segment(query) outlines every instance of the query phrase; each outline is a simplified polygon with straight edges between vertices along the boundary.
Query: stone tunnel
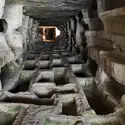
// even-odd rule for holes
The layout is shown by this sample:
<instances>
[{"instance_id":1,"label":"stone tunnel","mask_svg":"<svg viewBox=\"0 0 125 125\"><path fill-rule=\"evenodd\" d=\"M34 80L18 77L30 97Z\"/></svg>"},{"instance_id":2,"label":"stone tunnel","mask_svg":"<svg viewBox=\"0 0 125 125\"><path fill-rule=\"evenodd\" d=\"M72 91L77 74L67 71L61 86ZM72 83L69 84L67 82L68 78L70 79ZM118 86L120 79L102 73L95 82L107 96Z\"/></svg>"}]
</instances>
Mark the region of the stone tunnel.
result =
<instances>
[{"instance_id":1,"label":"stone tunnel","mask_svg":"<svg viewBox=\"0 0 125 125\"><path fill-rule=\"evenodd\" d=\"M125 125L125 0L0 0L0 125Z\"/></svg>"}]
</instances>

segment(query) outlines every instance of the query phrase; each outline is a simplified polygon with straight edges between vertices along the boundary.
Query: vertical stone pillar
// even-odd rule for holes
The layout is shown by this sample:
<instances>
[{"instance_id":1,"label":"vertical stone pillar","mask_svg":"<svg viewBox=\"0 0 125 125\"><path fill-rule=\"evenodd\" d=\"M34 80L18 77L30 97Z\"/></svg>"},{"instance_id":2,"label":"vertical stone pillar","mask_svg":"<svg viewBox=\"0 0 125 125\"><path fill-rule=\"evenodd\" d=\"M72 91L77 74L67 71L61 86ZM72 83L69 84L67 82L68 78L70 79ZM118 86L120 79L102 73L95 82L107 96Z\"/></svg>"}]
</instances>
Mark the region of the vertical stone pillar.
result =
<instances>
[{"instance_id":1,"label":"vertical stone pillar","mask_svg":"<svg viewBox=\"0 0 125 125\"><path fill-rule=\"evenodd\" d=\"M76 43L75 38L76 28L75 21L75 17L70 19L71 29L71 36L72 46L72 50L75 51L76 49Z\"/></svg>"},{"instance_id":2,"label":"vertical stone pillar","mask_svg":"<svg viewBox=\"0 0 125 125\"><path fill-rule=\"evenodd\" d=\"M72 33L70 20L68 20L67 25L68 37L68 45L67 46L69 51L72 51Z\"/></svg>"},{"instance_id":3,"label":"vertical stone pillar","mask_svg":"<svg viewBox=\"0 0 125 125\"><path fill-rule=\"evenodd\" d=\"M91 54L88 52L90 52L89 49L99 47L102 45L103 46L102 42L100 41L105 41L99 38L98 37L96 33L100 30L103 30L103 24L101 20L99 19L97 9L95 2L94 5L92 5L91 4L93 3L89 4L91 5L89 8L87 9L82 9L82 11L83 19L82 19L85 23L85 24L87 27L84 34L86 39L87 48L86 59L85 57L86 63L86 69L90 70L88 71L91 72L92 75L95 76L96 70L95 72L91 71L94 70L91 68L95 66L93 64L97 65L96 64L96 60L95 62L94 60L98 59L98 56L95 50L95 52L93 51L91 51ZM90 54L91 55L94 56L91 58ZM95 6L92 8L91 6Z\"/></svg>"},{"instance_id":4,"label":"vertical stone pillar","mask_svg":"<svg viewBox=\"0 0 125 125\"><path fill-rule=\"evenodd\" d=\"M23 5L15 4L8 4L10 5L6 5L5 8L3 17L7 22L8 24L8 28L6 33L7 39L8 44L9 46L12 50L15 56L15 61L20 55L21 57L21 55L23 51L23 37L21 33L18 28L20 28L22 26L23 12Z\"/></svg>"},{"instance_id":5,"label":"vertical stone pillar","mask_svg":"<svg viewBox=\"0 0 125 125\"><path fill-rule=\"evenodd\" d=\"M22 31L21 31L23 35L23 46L24 54L27 50L27 39L26 41L27 38L27 34L28 36L27 32L28 30L29 16L27 16L23 15L23 22Z\"/></svg>"},{"instance_id":6,"label":"vertical stone pillar","mask_svg":"<svg viewBox=\"0 0 125 125\"><path fill-rule=\"evenodd\" d=\"M91 8L91 10L87 9L82 9L82 13L84 17L83 20L84 20L86 24L88 24L89 31L90 30L103 30L103 24L99 17L98 18L98 13L96 9L92 10Z\"/></svg>"},{"instance_id":7,"label":"vertical stone pillar","mask_svg":"<svg viewBox=\"0 0 125 125\"><path fill-rule=\"evenodd\" d=\"M71 24L71 28L75 34L76 27L75 26L75 19L73 18L70 19Z\"/></svg>"},{"instance_id":8,"label":"vertical stone pillar","mask_svg":"<svg viewBox=\"0 0 125 125\"><path fill-rule=\"evenodd\" d=\"M76 43L81 53L82 52L83 52L84 47L83 46L86 42L85 43L84 34L85 30L81 21L80 20L79 16L76 15L75 17L77 21L76 30Z\"/></svg>"},{"instance_id":9,"label":"vertical stone pillar","mask_svg":"<svg viewBox=\"0 0 125 125\"><path fill-rule=\"evenodd\" d=\"M8 28L7 32L11 32L11 33L17 29L18 28L22 26L23 12L23 5L15 4L10 4L5 6L3 18L6 19L6 20L8 24Z\"/></svg>"},{"instance_id":10,"label":"vertical stone pillar","mask_svg":"<svg viewBox=\"0 0 125 125\"><path fill-rule=\"evenodd\" d=\"M23 19L23 23L24 35L24 43L26 43L26 38L28 29L29 17L30 16L24 16Z\"/></svg>"},{"instance_id":11,"label":"vertical stone pillar","mask_svg":"<svg viewBox=\"0 0 125 125\"><path fill-rule=\"evenodd\" d=\"M3 13L4 10L5 0L0 0L0 19L2 17Z\"/></svg>"},{"instance_id":12,"label":"vertical stone pillar","mask_svg":"<svg viewBox=\"0 0 125 125\"><path fill-rule=\"evenodd\" d=\"M32 29L33 22L33 18L29 18L28 28L27 35L27 40L26 40L28 45L28 42L29 44L32 36L31 32L32 32L31 28Z\"/></svg>"},{"instance_id":13,"label":"vertical stone pillar","mask_svg":"<svg viewBox=\"0 0 125 125\"><path fill-rule=\"evenodd\" d=\"M16 73L20 71L18 71L19 65L19 64L15 61L19 59L22 60L23 46L23 33L21 29L22 25L23 15L23 5L17 4L8 4L6 0L6 4L4 8L4 13L2 18L7 22L8 27L6 31L6 39L7 41L5 42L7 47L8 47L7 49L3 51L4 53L4 58L5 62L3 66L2 67L2 73L6 76L3 81L6 80L8 81L10 79L10 75L12 79ZM5 84L4 82L1 84ZM5 44L2 45L5 46Z\"/></svg>"},{"instance_id":14,"label":"vertical stone pillar","mask_svg":"<svg viewBox=\"0 0 125 125\"><path fill-rule=\"evenodd\" d=\"M38 36L38 28L39 24L37 20L35 20L34 18L33 23L31 30L31 43L35 42L37 40Z\"/></svg>"},{"instance_id":15,"label":"vertical stone pillar","mask_svg":"<svg viewBox=\"0 0 125 125\"><path fill-rule=\"evenodd\" d=\"M0 19L2 17L4 8L5 0L0 0ZM2 90L1 77L0 79L0 92ZM1 66L0 68L0 74L1 72ZM1 38L0 37L0 39L1 39Z\"/></svg>"}]
</instances>

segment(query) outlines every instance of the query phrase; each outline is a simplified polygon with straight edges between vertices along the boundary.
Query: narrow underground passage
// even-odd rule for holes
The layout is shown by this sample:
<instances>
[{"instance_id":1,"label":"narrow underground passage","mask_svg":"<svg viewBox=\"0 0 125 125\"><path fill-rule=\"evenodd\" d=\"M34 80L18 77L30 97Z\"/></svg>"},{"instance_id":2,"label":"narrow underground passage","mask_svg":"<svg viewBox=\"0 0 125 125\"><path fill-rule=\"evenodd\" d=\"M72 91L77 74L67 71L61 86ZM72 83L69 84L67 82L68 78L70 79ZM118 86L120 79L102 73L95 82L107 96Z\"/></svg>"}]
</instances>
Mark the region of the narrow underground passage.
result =
<instances>
[{"instance_id":1,"label":"narrow underground passage","mask_svg":"<svg viewBox=\"0 0 125 125\"><path fill-rule=\"evenodd\" d=\"M58 65L58 62L55 61L61 60L63 60L63 57L58 59L58 56L53 58L53 54L54 56L55 54L54 52L52 55L51 50L48 55L48 51L43 51L43 54L41 55L32 54L28 54L24 63L23 62L22 70L26 72L31 72L36 70L40 71L40 74L36 77L39 77L33 82L41 83L41 84L54 82L56 85L57 86L62 86L67 84L70 83L70 82L67 75L69 75L65 72L66 66L65 68L63 67L62 69L61 65ZM98 115L105 115L113 112L114 111L109 111L106 107L94 93L94 92L85 88L84 91L85 94L87 99L90 106L97 114ZM18 81L17 80L18 84L14 87L8 91L14 94L21 92L25 92L29 91L29 87L31 83L31 80L33 76L31 76L24 79L20 79L20 77ZM70 102L69 104L65 105L62 106L62 114L65 115L69 116L69 115L73 116L77 116L77 108L75 100L74 102ZM76 65L82 65L82 60L77 60L77 54L80 54L76 52L76 56L72 56L71 54L71 57L67 55L67 57L68 63L66 62L67 64L75 64L76 61ZM95 75L97 70L97 66L96 62L92 59L88 59L89 64L88 66L91 70L94 77ZM84 74L83 70L82 69L78 71L73 73L73 70L72 72L76 77L80 78L84 78L86 77ZM52 30L46 32L44 28L44 31L42 28L42 35L49 35L49 33L47 32L53 32L53 28ZM49 67L47 63L49 63L48 62L53 63L55 63L51 69L47 67ZM47 36L44 42L51 42L46 39L52 37L52 36ZM54 35L53 35L55 41L51 41L52 43L56 41L55 35ZM34 103L31 101L24 101L27 103ZM47 96L45 97L51 98L51 96ZM38 96L39 99L39 97L41 98L43 96ZM59 70L53 70L54 68ZM39 100L37 104L40 104ZM41 36L42 37L44 38L45 37ZM46 61L45 62L45 63L42 62ZM65 64L65 61L63 61L64 62ZM54 33L55 34L55 30ZM58 54L57 52L56 54ZM43 91L42 89L41 91ZM43 33L44 32L46 33ZM78 63L79 62L81 63ZM59 62L60 63L60 61Z\"/></svg>"},{"instance_id":2,"label":"narrow underground passage","mask_svg":"<svg viewBox=\"0 0 125 125\"><path fill-rule=\"evenodd\" d=\"M38 1L30 0L20 1L20 2L12 0L0 0L0 65L1 69L0 76L1 79L0 84L0 112L3 116L0 115L0 125L51 125L49 124L58 125L81 125L86 124L97 125L95 124L104 125L124 125L124 102L125 87L124 86L125 82L124 77L124 64L119 57L121 55L124 59L124 47L123 38L125 34L124 27L124 4L123 0L119 0L118 3L105 0L60 0L58 1L54 0ZM22 105L23 109L16 110L15 105L19 106ZM99 68L101 68L100 72L98 73ZM14 110L10 109L14 106ZM5 116L12 116L8 118ZM11 122L7 119L11 119ZM121 16L121 11L123 11Z\"/></svg>"},{"instance_id":3,"label":"narrow underground passage","mask_svg":"<svg viewBox=\"0 0 125 125\"><path fill-rule=\"evenodd\" d=\"M41 84L54 82L56 86L62 86L67 84L70 83L68 74L65 71L67 67L62 67L60 64L61 60L64 60L63 62L65 63L65 59L63 58L64 57L58 59L58 56L52 56L59 53L52 53L48 51L43 51L43 53L42 55L32 54L28 54L24 63L23 62L22 71L29 72L35 71L35 70L40 72L39 75L37 75L36 81L33 82L36 83L34 82L40 83ZM85 88L84 91L85 94L87 99L90 106L97 114L98 115L105 115L113 112L114 111L109 111L106 107L94 93L94 92ZM32 76L30 75L31 76L24 79L20 79L19 77L18 83L15 87L9 90L10 93L16 94L20 92L27 92L29 91L29 87L31 83L31 79L33 78L33 74ZM72 116L77 116L77 108L75 100L74 102L70 102L69 104L65 105L62 106L62 113L63 115ZM75 64L76 61L76 65L82 65L82 60L77 60L77 55L79 55L76 50L76 56L72 56L71 54L71 57L67 55L67 59L66 63L69 68L71 64ZM55 35L53 35L47 32L54 32L53 34L55 34L55 32L54 29L50 30L51 31L47 30L48 31L42 29L42 35L51 35L47 37L44 38L47 38L42 42L47 42L47 43L51 42L46 39L53 36L54 42L52 39L51 43L55 42L56 40ZM94 77L95 75L97 70L97 66L96 62L92 59L88 59L89 64L88 66L91 70ZM80 78L84 78L86 77L84 74L83 69L80 70L76 72L71 71L76 77ZM52 64L51 63L55 64L51 69L47 67ZM33 103L32 100L28 100L30 101L26 101L23 103ZM40 104L39 99L37 103L36 101L36 104ZM48 95L47 98L51 98L52 97ZM43 96L38 96L38 98L41 98ZM45 36L41 36L43 40L44 37ZM10 100L11 103L11 99L6 101L8 101ZM59 60L59 65L58 63ZM53 69L55 68L56 70Z\"/></svg>"}]
</instances>

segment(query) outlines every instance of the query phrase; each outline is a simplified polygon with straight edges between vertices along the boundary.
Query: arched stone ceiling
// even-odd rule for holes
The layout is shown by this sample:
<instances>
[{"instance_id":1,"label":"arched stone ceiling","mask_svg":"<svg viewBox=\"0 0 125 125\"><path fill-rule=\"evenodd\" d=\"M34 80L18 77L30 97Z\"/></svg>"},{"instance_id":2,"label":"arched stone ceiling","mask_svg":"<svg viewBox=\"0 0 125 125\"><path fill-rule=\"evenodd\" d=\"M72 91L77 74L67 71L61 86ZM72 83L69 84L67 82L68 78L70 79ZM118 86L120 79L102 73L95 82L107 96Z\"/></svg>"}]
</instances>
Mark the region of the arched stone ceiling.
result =
<instances>
[{"instance_id":1,"label":"arched stone ceiling","mask_svg":"<svg viewBox=\"0 0 125 125\"><path fill-rule=\"evenodd\" d=\"M33 17L34 18L38 19L42 25L58 25L68 20L71 16L75 15L79 10L80 12L80 9L85 8L88 6L90 1L93 1L91 0L25 0L24 9L26 10L25 14Z\"/></svg>"}]
</instances>

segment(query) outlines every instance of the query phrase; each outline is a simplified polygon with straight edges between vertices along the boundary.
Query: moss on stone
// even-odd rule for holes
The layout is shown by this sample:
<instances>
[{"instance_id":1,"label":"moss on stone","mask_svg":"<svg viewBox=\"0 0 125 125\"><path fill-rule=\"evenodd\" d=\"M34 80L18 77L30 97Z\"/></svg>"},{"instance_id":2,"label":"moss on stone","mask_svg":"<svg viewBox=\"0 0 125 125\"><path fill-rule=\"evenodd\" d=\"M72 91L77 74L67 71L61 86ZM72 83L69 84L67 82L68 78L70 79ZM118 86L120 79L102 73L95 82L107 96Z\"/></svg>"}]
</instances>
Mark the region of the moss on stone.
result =
<instances>
[{"instance_id":1,"label":"moss on stone","mask_svg":"<svg viewBox=\"0 0 125 125\"><path fill-rule=\"evenodd\" d=\"M25 0L6 0L6 4L24 4Z\"/></svg>"},{"instance_id":2,"label":"moss on stone","mask_svg":"<svg viewBox=\"0 0 125 125\"><path fill-rule=\"evenodd\" d=\"M12 71L19 70L19 68L20 68L18 64L14 62L9 62L11 63L6 64L2 69L3 72Z\"/></svg>"},{"instance_id":3,"label":"moss on stone","mask_svg":"<svg viewBox=\"0 0 125 125\"><path fill-rule=\"evenodd\" d=\"M0 114L0 125L12 125L20 111L20 110L24 109L24 106L18 105L12 105L10 106L6 106L8 107L4 106L3 105L3 109L1 105ZM4 108L6 107L6 109Z\"/></svg>"},{"instance_id":4,"label":"moss on stone","mask_svg":"<svg viewBox=\"0 0 125 125\"><path fill-rule=\"evenodd\" d=\"M104 120L100 121L96 120L98 121L94 121L89 124L92 125L119 125L121 124L117 121L113 121L111 120L112 121L107 120L106 122L106 120L102 121Z\"/></svg>"},{"instance_id":5,"label":"moss on stone","mask_svg":"<svg viewBox=\"0 0 125 125\"><path fill-rule=\"evenodd\" d=\"M22 73L20 77L22 78L20 79L25 81L28 80L31 76L32 75L26 72L24 73Z\"/></svg>"},{"instance_id":6,"label":"moss on stone","mask_svg":"<svg viewBox=\"0 0 125 125\"><path fill-rule=\"evenodd\" d=\"M2 112L0 114L0 125L12 125L15 119L18 114L19 113L15 113L11 114Z\"/></svg>"},{"instance_id":7,"label":"moss on stone","mask_svg":"<svg viewBox=\"0 0 125 125\"><path fill-rule=\"evenodd\" d=\"M47 118L44 124L45 125L73 125L67 120L68 121L55 120L51 120Z\"/></svg>"},{"instance_id":8,"label":"moss on stone","mask_svg":"<svg viewBox=\"0 0 125 125\"><path fill-rule=\"evenodd\" d=\"M24 107L19 105L19 106L14 107L9 109L8 112L18 112L23 109L24 109Z\"/></svg>"},{"instance_id":9,"label":"moss on stone","mask_svg":"<svg viewBox=\"0 0 125 125\"><path fill-rule=\"evenodd\" d=\"M85 111L82 116L91 117L95 117L96 115L95 111L93 110L88 110L90 111Z\"/></svg>"}]
</instances>

